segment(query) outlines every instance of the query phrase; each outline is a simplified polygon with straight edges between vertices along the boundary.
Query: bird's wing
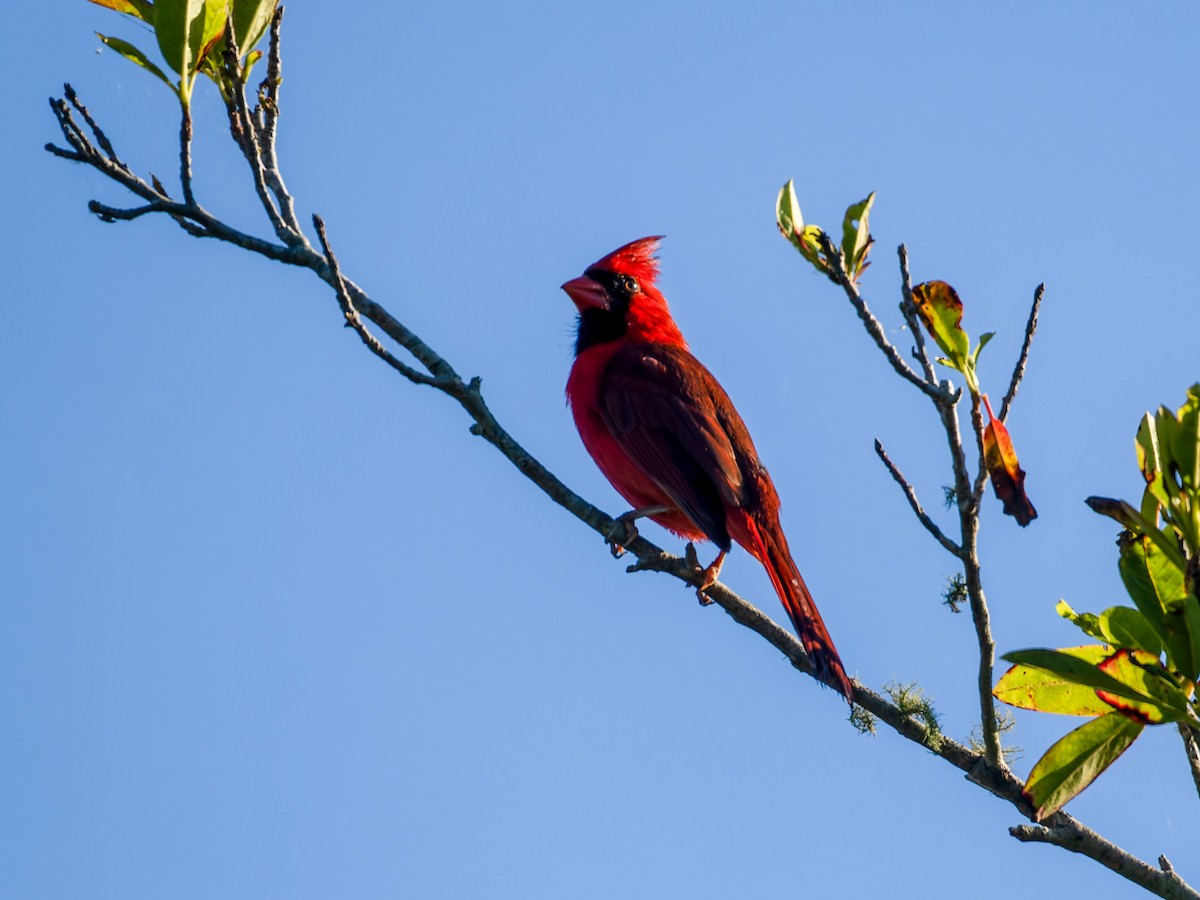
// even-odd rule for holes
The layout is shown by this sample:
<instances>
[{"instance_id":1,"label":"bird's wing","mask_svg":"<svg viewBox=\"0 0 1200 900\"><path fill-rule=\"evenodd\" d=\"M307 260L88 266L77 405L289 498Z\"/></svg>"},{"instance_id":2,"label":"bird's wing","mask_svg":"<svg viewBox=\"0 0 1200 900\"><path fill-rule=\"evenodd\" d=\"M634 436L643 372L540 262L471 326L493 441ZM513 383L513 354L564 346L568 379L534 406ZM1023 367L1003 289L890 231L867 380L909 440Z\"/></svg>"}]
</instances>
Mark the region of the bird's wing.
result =
<instances>
[{"instance_id":1,"label":"bird's wing","mask_svg":"<svg viewBox=\"0 0 1200 900\"><path fill-rule=\"evenodd\" d=\"M685 349L656 344L631 343L613 355L606 371L601 392L601 410L606 424L619 445L697 526L721 549L729 550L730 540L725 508L740 506L744 498L743 473L738 448L742 434L750 440L728 397L713 376Z\"/></svg>"}]
</instances>

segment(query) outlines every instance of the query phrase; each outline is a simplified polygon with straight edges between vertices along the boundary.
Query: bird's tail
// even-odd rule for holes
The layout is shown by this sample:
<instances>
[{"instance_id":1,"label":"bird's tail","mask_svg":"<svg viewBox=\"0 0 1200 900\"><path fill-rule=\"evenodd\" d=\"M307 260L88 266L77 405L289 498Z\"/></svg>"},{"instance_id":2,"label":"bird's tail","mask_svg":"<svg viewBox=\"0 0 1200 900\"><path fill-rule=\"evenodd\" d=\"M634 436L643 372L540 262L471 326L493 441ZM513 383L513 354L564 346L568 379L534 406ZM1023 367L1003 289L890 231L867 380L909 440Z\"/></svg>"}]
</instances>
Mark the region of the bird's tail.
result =
<instances>
[{"instance_id":1,"label":"bird's tail","mask_svg":"<svg viewBox=\"0 0 1200 900\"><path fill-rule=\"evenodd\" d=\"M817 679L839 691L849 702L853 697L853 689L833 642L811 595L791 556L786 540L780 527L755 527L759 553L754 554L764 566L781 601L789 615L805 650L813 662Z\"/></svg>"}]
</instances>

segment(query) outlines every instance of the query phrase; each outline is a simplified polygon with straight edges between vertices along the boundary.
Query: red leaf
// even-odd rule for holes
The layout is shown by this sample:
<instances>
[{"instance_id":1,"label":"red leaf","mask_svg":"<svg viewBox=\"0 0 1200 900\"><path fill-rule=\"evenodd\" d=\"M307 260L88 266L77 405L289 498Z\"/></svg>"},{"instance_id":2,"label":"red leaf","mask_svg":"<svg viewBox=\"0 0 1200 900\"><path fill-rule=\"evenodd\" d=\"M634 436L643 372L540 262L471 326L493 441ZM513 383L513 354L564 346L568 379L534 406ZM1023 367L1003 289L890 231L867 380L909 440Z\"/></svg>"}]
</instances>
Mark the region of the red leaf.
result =
<instances>
[{"instance_id":1,"label":"red leaf","mask_svg":"<svg viewBox=\"0 0 1200 900\"><path fill-rule=\"evenodd\" d=\"M1026 526L1038 515L1024 490L1025 472L1021 468L1008 431L1003 422L994 417L987 395L983 395L983 401L990 420L984 431L983 440L985 463L997 498L1002 502L1004 513L1015 518L1022 527Z\"/></svg>"}]
</instances>

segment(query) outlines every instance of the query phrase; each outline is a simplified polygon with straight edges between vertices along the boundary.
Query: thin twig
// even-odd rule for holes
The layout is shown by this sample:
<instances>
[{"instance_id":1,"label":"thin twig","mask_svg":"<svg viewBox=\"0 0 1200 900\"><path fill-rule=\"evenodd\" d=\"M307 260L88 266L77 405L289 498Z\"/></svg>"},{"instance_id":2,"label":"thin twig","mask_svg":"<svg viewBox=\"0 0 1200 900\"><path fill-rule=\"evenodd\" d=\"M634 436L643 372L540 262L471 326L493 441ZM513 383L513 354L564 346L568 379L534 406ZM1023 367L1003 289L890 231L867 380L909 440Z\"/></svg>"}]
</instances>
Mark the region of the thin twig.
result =
<instances>
[{"instance_id":1,"label":"thin twig","mask_svg":"<svg viewBox=\"0 0 1200 900\"><path fill-rule=\"evenodd\" d=\"M922 508L913 488L889 458L880 441L876 439L874 444L876 453L904 493L913 511L921 523L948 552L957 557L961 558L962 550L954 541L947 537Z\"/></svg>"},{"instance_id":2,"label":"thin twig","mask_svg":"<svg viewBox=\"0 0 1200 900\"><path fill-rule=\"evenodd\" d=\"M873 339L895 371L936 402L945 398L945 392L935 383L928 383L913 370L887 338L882 325L870 310L857 287L846 271L839 252L835 249L828 235L822 232L820 242L829 264L828 271L831 279L840 285Z\"/></svg>"},{"instance_id":3,"label":"thin twig","mask_svg":"<svg viewBox=\"0 0 1200 900\"><path fill-rule=\"evenodd\" d=\"M1045 284L1038 285L1035 291L1030 313L1026 326L1022 348L1011 378L1009 387L1003 399L998 419L1002 422L1006 421L1007 415L1023 378L1032 340L1037 327L1039 310L1045 291Z\"/></svg>"},{"instance_id":4,"label":"thin twig","mask_svg":"<svg viewBox=\"0 0 1200 900\"><path fill-rule=\"evenodd\" d=\"M915 304L912 297L912 286L906 246L901 243L898 248L898 254L902 278L902 301L899 308L915 341L914 357L921 362L926 379L932 385L939 384L936 373L927 351L923 331L917 319Z\"/></svg>"},{"instance_id":5,"label":"thin twig","mask_svg":"<svg viewBox=\"0 0 1200 900\"><path fill-rule=\"evenodd\" d=\"M363 342L373 353L406 378L415 383L432 386L439 385L436 379L412 368L395 357L364 324L348 293L345 281L341 274L337 260L328 241L323 219L319 215L313 214L313 223L319 237L333 280L337 297L348 327L353 328Z\"/></svg>"},{"instance_id":6,"label":"thin twig","mask_svg":"<svg viewBox=\"0 0 1200 900\"><path fill-rule=\"evenodd\" d=\"M111 143L105 133L99 126L88 110L79 100L72 86L64 83L64 94L66 98L78 111L88 125L101 149L108 157L123 168L127 168L123 163L119 162L118 157Z\"/></svg>"},{"instance_id":7,"label":"thin twig","mask_svg":"<svg viewBox=\"0 0 1200 900\"><path fill-rule=\"evenodd\" d=\"M280 5L273 15L270 26L266 76L259 91L260 100L254 119L261 123L257 131L257 145L262 158L267 183L279 204L280 212L291 233L292 240L308 245L298 221L293 198L286 188L276 153L277 126L281 110L279 96L282 80L281 41L281 29L284 7Z\"/></svg>"},{"instance_id":8,"label":"thin twig","mask_svg":"<svg viewBox=\"0 0 1200 900\"><path fill-rule=\"evenodd\" d=\"M979 395L971 394L971 425L975 438L978 457L977 462L976 476L972 488L972 497L977 511L981 503L983 493L989 474L986 463L986 456L984 440L985 425L983 419L981 399Z\"/></svg>"}]
</instances>

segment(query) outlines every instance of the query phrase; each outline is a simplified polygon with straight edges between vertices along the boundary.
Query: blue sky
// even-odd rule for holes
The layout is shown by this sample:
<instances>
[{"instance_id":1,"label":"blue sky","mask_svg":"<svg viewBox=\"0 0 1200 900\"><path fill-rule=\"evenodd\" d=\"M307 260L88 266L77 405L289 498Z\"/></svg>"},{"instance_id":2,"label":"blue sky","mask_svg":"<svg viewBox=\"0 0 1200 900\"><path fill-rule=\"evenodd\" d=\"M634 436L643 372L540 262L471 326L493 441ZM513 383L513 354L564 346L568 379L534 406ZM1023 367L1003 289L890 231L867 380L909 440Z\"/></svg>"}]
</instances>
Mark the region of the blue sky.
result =
<instances>
[{"instance_id":1,"label":"blue sky","mask_svg":"<svg viewBox=\"0 0 1200 900\"><path fill-rule=\"evenodd\" d=\"M6 895L25 898L514 897L1020 896L1069 890L1116 898L1136 891L1089 861L1007 837L1018 816L929 754L889 733L859 736L834 695L795 674L777 652L665 577L625 574L594 535L547 501L481 440L447 399L399 381L342 328L334 297L313 278L151 220L105 226L86 213L86 200L126 201L97 175L41 152L57 135L44 99L69 79L135 169L173 176L176 122L167 90L97 42L95 29L138 40L138 27L82 2L16 8L3 60L8 280L0 313L2 394L0 707L6 716L0 844ZM1010 421L1040 519L1021 531L987 498L982 553L999 649L1080 643L1053 604L1097 611L1121 600L1111 525L1082 505L1087 495L1137 496L1132 434L1144 409L1178 402L1194 380L1200 313L1188 231L1197 204L1195 6L1170 2L1134 12L1113 4L755 4L748 9L672 4L410 6L369 2L288 7L281 155L302 214L322 213L346 272L468 375L481 374L490 405L515 436L577 491L615 514L622 504L582 450L563 402L574 310L557 285L631 238L664 233L662 285L692 346L736 400L783 499L783 525L850 671L870 685L917 681L934 697L947 733L963 739L972 727L973 630L939 603L950 560L919 528L871 448L878 436L933 508L949 475L932 410L886 368L845 302L776 235L772 207L778 185L793 176L807 218L834 228L847 204L877 190L867 297L901 346L894 246L908 243L915 280L946 279L963 295L967 330L998 332L981 361L985 389L1003 393L1036 283L1049 287L1028 376ZM1145 860L1164 853L1196 884L1200 817L1177 736L1164 729L1150 732L1069 810ZM197 193L210 209L266 234L210 91L198 97ZM1019 714L1020 773L1075 720ZM736 551L723 574L731 586L782 617L762 570Z\"/></svg>"}]
</instances>

